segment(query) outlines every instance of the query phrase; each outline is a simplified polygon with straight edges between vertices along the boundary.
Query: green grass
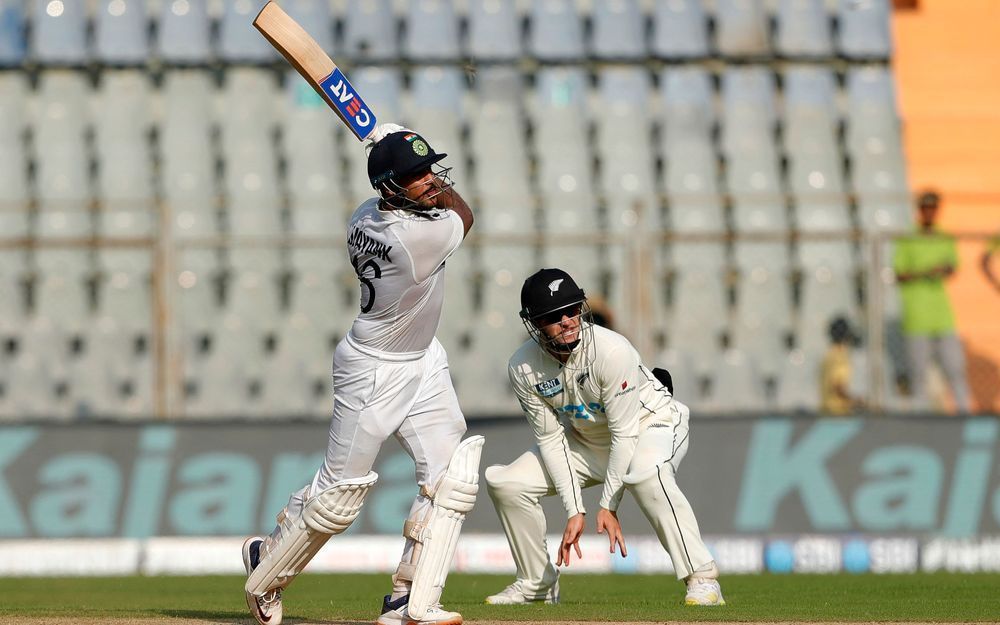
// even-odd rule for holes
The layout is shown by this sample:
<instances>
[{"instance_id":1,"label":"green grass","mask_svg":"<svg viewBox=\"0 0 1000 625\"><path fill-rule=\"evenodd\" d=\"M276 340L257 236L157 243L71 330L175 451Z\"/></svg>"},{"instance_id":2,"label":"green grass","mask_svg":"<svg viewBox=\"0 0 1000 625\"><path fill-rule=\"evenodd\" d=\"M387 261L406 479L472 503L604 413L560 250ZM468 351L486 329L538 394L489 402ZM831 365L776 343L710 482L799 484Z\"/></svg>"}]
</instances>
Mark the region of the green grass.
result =
<instances>
[{"instance_id":1,"label":"green grass","mask_svg":"<svg viewBox=\"0 0 1000 625\"><path fill-rule=\"evenodd\" d=\"M681 605L683 584L667 576L562 575L562 604L555 606L538 605L507 607L485 606L482 597L503 588L512 578L492 575L452 575L444 598L446 607L462 612L467 621L494 620L696 621L705 620L746 621L1000 621L1000 574L964 575L940 574L896 575L864 575L726 576L722 581L728 605L720 608L687 608ZM202 619L218 622L247 622L241 577L216 576L206 577L3 579L0 616L171 617ZM389 582L389 575L326 575L303 574L285 595L285 623L343 620L373 621Z\"/></svg>"}]
</instances>

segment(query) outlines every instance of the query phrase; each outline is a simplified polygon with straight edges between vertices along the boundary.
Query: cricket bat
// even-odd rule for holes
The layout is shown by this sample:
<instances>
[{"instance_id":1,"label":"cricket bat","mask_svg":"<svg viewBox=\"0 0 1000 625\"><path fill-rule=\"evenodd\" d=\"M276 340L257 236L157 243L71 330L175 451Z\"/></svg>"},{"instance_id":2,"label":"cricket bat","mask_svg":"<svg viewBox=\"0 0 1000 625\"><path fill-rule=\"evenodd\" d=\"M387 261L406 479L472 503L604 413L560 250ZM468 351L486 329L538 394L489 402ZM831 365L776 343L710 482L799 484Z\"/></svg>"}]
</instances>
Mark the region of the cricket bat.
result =
<instances>
[{"instance_id":1,"label":"cricket bat","mask_svg":"<svg viewBox=\"0 0 1000 625\"><path fill-rule=\"evenodd\" d=\"M373 132L377 124L376 117L334 62L312 37L275 2L269 1L262 9L253 22L254 27L267 39L317 92L362 142Z\"/></svg>"}]
</instances>

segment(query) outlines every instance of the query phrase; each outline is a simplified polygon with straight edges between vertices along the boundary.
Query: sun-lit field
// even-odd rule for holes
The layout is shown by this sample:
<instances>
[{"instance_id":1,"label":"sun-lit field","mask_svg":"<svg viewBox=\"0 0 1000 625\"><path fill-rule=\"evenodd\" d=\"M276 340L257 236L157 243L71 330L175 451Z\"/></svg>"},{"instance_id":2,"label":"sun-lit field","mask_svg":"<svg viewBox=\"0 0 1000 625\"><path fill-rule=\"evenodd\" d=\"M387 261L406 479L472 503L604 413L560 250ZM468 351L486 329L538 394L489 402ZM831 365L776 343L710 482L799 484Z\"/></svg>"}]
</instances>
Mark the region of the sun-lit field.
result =
<instances>
[{"instance_id":1,"label":"sun-lit field","mask_svg":"<svg viewBox=\"0 0 1000 625\"><path fill-rule=\"evenodd\" d=\"M682 584L664 576L563 575L561 605L501 607L483 605L483 597L502 588L511 579L504 576L456 575L451 578L444 598L447 608L462 612L467 622L523 621L530 622L559 621L681 621L940 622L988 622L1000 619L1000 574L965 575L937 574L929 575L863 575L727 576L722 582L728 605L717 608L693 608L682 606ZM209 577L6 579L0 603L0 622L40 622L36 617L68 617L160 620L180 619L210 623L251 623L244 606L241 577L217 576ZM285 594L285 623L373 622L378 613L382 594L388 586L388 575L304 575Z\"/></svg>"}]
</instances>

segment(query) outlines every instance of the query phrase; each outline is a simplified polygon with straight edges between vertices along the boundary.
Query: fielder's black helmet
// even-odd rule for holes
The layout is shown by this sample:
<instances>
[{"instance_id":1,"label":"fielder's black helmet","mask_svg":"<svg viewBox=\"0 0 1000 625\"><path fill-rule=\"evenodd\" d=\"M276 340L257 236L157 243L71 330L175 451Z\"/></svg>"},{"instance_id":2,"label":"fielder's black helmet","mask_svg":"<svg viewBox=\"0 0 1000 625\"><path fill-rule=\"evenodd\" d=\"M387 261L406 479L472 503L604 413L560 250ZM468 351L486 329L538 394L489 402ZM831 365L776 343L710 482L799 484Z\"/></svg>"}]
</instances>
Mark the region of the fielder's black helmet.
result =
<instances>
[{"instance_id":1,"label":"fielder's black helmet","mask_svg":"<svg viewBox=\"0 0 1000 625\"><path fill-rule=\"evenodd\" d=\"M587 299L585 293L567 272L556 268L545 268L528 277L523 284L521 292L521 307L520 316L525 320L533 320L553 312L582 303Z\"/></svg>"},{"instance_id":2,"label":"fielder's black helmet","mask_svg":"<svg viewBox=\"0 0 1000 625\"><path fill-rule=\"evenodd\" d=\"M367 167L369 179L374 189L378 189L380 184L430 167L446 157L446 153L436 153L427 141L417 133L410 131L400 131L388 135L373 146L368 155Z\"/></svg>"}]
</instances>

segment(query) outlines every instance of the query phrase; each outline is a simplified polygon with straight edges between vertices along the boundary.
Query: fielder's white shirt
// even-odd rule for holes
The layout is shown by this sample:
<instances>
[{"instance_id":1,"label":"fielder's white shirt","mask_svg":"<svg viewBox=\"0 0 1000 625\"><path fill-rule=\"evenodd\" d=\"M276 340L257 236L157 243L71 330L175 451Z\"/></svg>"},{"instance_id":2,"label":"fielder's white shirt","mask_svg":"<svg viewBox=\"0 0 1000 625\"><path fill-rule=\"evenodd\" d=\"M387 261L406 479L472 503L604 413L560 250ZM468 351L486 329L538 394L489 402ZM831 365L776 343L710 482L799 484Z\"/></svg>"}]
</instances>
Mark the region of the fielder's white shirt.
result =
<instances>
[{"instance_id":1,"label":"fielder's white shirt","mask_svg":"<svg viewBox=\"0 0 1000 625\"><path fill-rule=\"evenodd\" d=\"M351 337L359 344L380 351L396 353L423 351L429 346L438 328L444 296L444 262L458 249L464 237L464 228L461 218L452 210L432 210L420 213L400 210L384 211L378 209L378 198L372 198L361 204L351 217L347 233L348 255L360 279L360 311L350 331Z\"/></svg>"},{"instance_id":2,"label":"fielder's white shirt","mask_svg":"<svg viewBox=\"0 0 1000 625\"><path fill-rule=\"evenodd\" d=\"M510 358L508 370L509 378L523 410L534 431L543 461L570 517L584 511L580 487L571 464L566 437L570 436L593 449L607 451L609 458L600 505L613 511L617 509L624 491L623 480L633 455L639 433L655 421L672 422L671 395L642 363L639 354L624 336L605 328L593 325L593 337L583 339L564 365L544 351L534 340L527 340ZM588 347L585 340L592 340L594 358L588 367L582 367Z\"/></svg>"}]
</instances>

